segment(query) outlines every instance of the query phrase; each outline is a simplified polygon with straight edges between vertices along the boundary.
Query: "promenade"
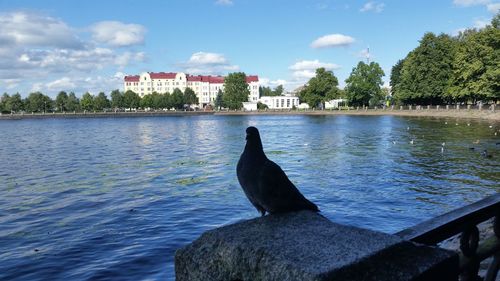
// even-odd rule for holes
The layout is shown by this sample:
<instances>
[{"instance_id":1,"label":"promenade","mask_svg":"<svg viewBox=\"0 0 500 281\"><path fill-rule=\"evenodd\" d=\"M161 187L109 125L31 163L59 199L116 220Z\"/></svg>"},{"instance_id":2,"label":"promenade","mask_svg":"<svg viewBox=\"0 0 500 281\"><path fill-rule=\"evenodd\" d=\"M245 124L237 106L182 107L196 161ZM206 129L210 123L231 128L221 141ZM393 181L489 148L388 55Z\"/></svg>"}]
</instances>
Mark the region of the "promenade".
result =
<instances>
[{"instance_id":1,"label":"promenade","mask_svg":"<svg viewBox=\"0 0 500 281\"><path fill-rule=\"evenodd\" d=\"M0 115L0 120L36 119L55 118L108 118L131 117L150 117L173 116L188 116L211 115L358 115L377 116L386 115L416 117L456 118L475 119L482 119L496 121L500 121L500 110L483 109L451 108L438 108L434 107L430 108L425 107L419 108L410 108L407 107L403 109L389 108L368 109L332 110L272 110L246 111L234 111L230 110L214 111L142 111L120 112L109 112L51 113L34 113L4 114Z\"/></svg>"}]
</instances>

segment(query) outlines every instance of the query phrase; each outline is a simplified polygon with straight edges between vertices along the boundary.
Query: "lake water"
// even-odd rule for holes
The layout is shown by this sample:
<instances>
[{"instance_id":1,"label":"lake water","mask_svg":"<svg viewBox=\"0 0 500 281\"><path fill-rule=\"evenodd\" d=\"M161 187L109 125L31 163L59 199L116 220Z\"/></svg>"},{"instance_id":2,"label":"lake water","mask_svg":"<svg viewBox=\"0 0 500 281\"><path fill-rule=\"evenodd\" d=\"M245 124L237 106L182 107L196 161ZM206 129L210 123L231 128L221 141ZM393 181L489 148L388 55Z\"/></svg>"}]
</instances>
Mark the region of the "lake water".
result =
<instances>
[{"instance_id":1,"label":"lake water","mask_svg":"<svg viewBox=\"0 0 500 281\"><path fill-rule=\"evenodd\" d=\"M336 222L391 233L395 232L442 213L473 202L500 190L500 137L493 134L500 129L500 124L483 121L423 118L343 116L198 116L180 117L21 120L0 122L0 280L174 280L173 258L175 250L197 238L203 231L260 215L247 200L236 179L235 166L245 143L245 127L252 125L260 129L264 147L268 157L280 165L305 196L318 205L323 215ZM484 158L479 153L485 148L493 158Z\"/></svg>"}]
</instances>

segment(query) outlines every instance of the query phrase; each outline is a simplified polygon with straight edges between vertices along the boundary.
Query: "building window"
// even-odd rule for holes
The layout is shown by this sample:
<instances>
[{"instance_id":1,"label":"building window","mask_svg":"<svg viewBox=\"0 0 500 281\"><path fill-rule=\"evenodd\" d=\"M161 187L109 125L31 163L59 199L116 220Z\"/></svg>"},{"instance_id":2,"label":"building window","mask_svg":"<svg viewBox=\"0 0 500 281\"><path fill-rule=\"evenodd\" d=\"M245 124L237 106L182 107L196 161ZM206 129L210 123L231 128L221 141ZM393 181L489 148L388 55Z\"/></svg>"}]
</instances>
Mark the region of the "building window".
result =
<instances>
[{"instance_id":1,"label":"building window","mask_svg":"<svg viewBox=\"0 0 500 281\"><path fill-rule=\"evenodd\" d=\"M141 82L141 85L144 85L144 82Z\"/></svg>"},{"instance_id":2,"label":"building window","mask_svg":"<svg viewBox=\"0 0 500 281\"><path fill-rule=\"evenodd\" d=\"M284 99L281 99L281 107L284 107Z\"/></svg>"},{"instance_id":3,"label":"building window","mask_svg":"<svg viewBox=\"0 0 500 281\"><path fill-rule=\"evenodd\" d=\"M290 99L287 99L287 107L290 107Z\"/></svg>"}]
</instances>

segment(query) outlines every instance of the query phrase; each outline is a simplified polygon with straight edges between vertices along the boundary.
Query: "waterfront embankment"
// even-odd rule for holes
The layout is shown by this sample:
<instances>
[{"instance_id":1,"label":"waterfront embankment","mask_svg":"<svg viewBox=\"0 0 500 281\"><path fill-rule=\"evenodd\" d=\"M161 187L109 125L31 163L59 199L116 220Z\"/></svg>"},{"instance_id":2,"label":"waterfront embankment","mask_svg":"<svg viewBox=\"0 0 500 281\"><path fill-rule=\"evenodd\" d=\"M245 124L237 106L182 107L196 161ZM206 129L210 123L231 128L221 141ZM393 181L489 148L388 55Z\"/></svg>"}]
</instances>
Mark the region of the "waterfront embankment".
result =
<instances>
[{"instance_id":1,"label":"waterfront embankment","mask_svg":"<svg viewBox=\"0 0 500 281\"><path fill-rule=\"evenodd\" d=\"M97 112L75 113L35 113L13 114L6 114L0 115L0 120L34 119L55 118L108 118L131 117L150 117L173 116L187 116L210 115L360 115L377 116L386 115L416 117L458 118L471 119L480 119L496 121L500 121L500 110L482 109L484 110L474 109L379 109L363 109L342 110L270 110L248 111L143 111L121 112Z\"/></svg>"}]
</instances>

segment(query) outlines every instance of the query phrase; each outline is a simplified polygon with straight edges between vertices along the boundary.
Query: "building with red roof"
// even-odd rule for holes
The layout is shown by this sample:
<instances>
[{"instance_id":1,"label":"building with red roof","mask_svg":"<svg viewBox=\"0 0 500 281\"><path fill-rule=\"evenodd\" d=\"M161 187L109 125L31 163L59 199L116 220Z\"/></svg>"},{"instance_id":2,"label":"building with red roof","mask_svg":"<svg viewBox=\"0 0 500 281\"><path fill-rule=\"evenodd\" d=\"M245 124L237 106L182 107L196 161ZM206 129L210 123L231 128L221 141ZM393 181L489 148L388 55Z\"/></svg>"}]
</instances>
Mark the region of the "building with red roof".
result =
<instances>
[{"instance_id":1,"label":"building with red roof","mask_svg":"<svg viewBox=\"0 0 500 281\"><path fill-rule=\"evenodd\" d=\"M224 76L198 75L191 75L180 72L176 73L170 72L145 72L139 75L130 75L124 77L124 91L132 90L142 97L154 92L161 93L171 93L177 88L184 92L186 88L190 88L194 91L198 98L200 107L204 107L210 104L214 104L216 98L219 91L224 91ZM250 75L246 77L250 93L248 101L257 103L259 96L259 79L257 75Z\"/></svg>"}]
</instances>

